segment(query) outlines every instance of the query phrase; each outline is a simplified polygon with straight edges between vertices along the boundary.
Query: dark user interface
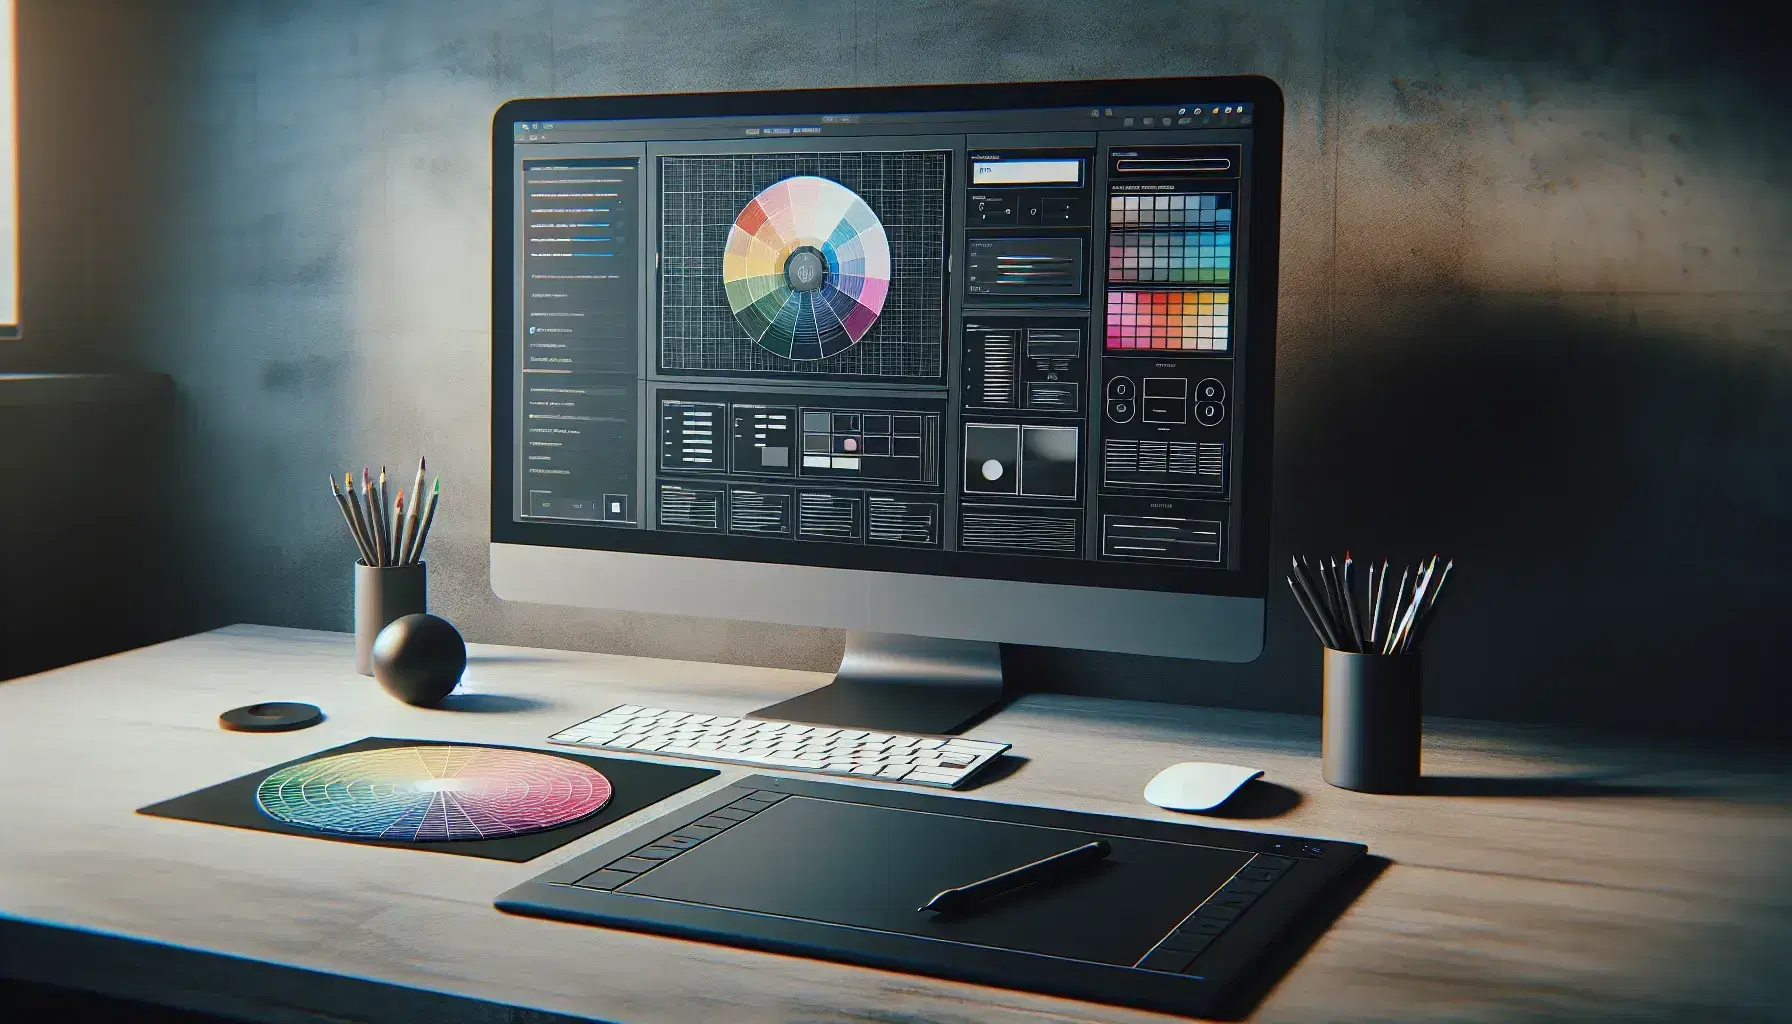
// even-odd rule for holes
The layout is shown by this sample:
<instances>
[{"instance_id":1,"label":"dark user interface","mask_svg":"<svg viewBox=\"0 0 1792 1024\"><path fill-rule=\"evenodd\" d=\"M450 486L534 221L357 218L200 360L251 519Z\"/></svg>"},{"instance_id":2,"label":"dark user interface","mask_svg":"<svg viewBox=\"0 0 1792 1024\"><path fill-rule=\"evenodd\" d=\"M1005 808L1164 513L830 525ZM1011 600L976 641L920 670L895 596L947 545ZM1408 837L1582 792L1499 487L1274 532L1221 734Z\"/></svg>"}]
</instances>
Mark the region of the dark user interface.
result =
<instances>
[{"instance_id":1,"label":"dark user interface","mask_svg":"<svg viewBox=\"0 0 1792 1024\"><path fill-rule=\"evenodd\" d=\"M1249 118L1159 117L1105 118L1079 131L953 134L945 123L792 142L793 130L717 128L713 138L563 143L517 135L518 519L777 542L1226 568L1241 513L1232 472L1239 454L1237 357L1244 344L1242 263Z\"/></svg>"}]
</instances>

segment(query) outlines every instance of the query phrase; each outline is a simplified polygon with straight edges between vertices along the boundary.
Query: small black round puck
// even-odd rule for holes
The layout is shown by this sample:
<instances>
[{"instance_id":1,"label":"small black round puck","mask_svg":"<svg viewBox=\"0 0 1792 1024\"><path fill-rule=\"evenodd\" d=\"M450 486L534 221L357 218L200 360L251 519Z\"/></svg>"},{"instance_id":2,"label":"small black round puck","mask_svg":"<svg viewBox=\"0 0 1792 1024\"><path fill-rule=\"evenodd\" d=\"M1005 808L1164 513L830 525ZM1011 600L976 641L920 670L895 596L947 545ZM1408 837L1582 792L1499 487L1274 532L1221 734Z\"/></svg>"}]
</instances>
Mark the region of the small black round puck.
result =
<instances>
[{"instance_id":1,"label":"small black round puck","mask_svg":"<svg viewBox=\"0 0 1792 1024\"><path fill-rule=\"evenodd\" d=\"M235 731L260 732L288 731L308 727L322 720L321 710L312 704L288 702L269 702L249 705L228 710L219 716L219 724L223 729Z\"/></svg>"}]
</instances>

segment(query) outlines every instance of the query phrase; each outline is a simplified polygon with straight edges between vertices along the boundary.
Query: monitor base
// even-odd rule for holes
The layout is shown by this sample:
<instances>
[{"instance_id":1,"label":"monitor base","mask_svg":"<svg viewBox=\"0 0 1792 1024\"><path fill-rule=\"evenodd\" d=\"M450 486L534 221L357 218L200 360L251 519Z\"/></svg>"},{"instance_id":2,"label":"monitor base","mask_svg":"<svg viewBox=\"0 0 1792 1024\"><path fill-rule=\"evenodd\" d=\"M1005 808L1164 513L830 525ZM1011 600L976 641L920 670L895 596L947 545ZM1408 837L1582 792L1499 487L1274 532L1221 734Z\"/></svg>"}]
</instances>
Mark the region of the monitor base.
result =
<instances>
[{"instance_id":1,"label":"monitor base","mask_svg":"<svg viewBox=\"0 0 1792 1024\"><path fill-rule=\"evenodd\" d=\"M978 720L1002 702L1004 687L999 643L958 640L848 630L843 658L833 683L750 713L754 717L850 728L910 733L951 734Z\"/></svg>"}]
</instances>

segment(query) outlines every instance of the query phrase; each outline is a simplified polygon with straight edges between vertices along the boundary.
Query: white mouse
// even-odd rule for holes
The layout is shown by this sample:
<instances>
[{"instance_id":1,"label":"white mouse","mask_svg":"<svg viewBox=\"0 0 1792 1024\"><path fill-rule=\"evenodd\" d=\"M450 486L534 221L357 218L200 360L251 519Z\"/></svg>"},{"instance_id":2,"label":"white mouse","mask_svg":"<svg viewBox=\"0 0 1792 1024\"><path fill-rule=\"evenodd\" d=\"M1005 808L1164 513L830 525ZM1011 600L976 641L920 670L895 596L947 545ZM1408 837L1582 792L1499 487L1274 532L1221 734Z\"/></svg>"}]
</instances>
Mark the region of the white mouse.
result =
<instances>
[{"instance_id":1,"label":"white mouse","mask_svg":"<svg viewBox=\"0 0 1792 1024\"><path fill-rule=\"evenodd\" d=\"M1148 802L1167 809L1183 811L1205 811L1217 807L1247 782L1262 775L1263 771L1229 764L1198 762L1184 762L1167 768L1154 777L1145 787L1143 794Z\"/></svg>"}]
</instances>

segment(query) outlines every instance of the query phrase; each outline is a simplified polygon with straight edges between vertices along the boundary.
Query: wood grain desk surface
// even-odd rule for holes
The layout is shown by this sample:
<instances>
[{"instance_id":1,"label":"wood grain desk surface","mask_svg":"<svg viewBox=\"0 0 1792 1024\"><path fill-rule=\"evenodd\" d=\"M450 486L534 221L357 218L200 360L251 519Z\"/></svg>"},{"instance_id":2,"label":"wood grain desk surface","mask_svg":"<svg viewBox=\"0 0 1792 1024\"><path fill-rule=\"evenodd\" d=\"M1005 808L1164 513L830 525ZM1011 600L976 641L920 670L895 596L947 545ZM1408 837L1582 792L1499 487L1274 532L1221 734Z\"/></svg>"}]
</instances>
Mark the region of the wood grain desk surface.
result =
<instances>
[{"instance_id":1,"label":"wood grain desk surface","mask_svg":"<svg viewBox=\"0 0 1792 1024\"><path fill-rule=\"evenodd\" d=\"M826 681L811 673L476 645L458 710L413 709L353 672L348 635L240 625L0 685L0 973L264 1020L597 1020L638 1022L925 1022L1164 1021L1161 1015L699 943L499 914L493 896L626 830L628 819L525 865L312 840L139 816L134 808L369 735L543 746L546 734L624 701L737 715ZM970 733L1011 742L1024 765L971 793L977 798L1170 819L1139 796L1152 774L1178 760L1213 760L1263 767L1268 785L1226 826L1360 841L1391 863L1255 1008L1254 1021L1790 1020L1792 1009L1792 768L1780 757L1555 739L1536 729L1430 720L1424 762L1434 794L1391 798L1333 790L1320 780L1316 718L1041 695L1023 698ZM289 734L239 734L216 727L222 709L263 700L309 700L327 712L324 724ZM674 798L667 807L698 798L749 771L723 765L722 776Z\"/></svg>"}]
</instances>

